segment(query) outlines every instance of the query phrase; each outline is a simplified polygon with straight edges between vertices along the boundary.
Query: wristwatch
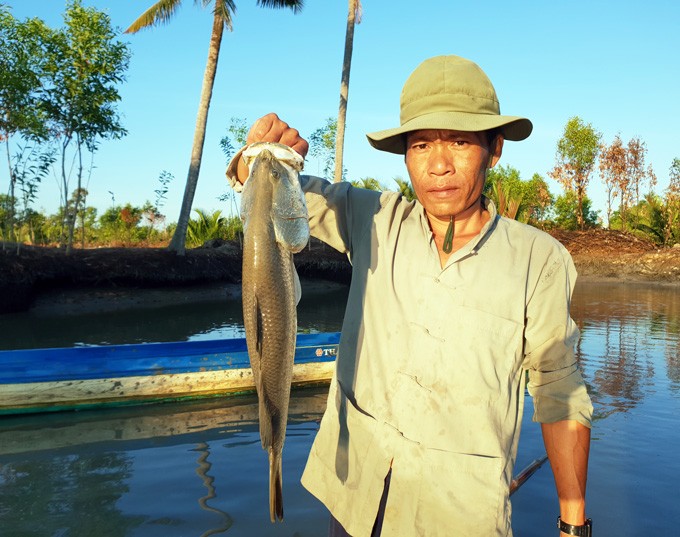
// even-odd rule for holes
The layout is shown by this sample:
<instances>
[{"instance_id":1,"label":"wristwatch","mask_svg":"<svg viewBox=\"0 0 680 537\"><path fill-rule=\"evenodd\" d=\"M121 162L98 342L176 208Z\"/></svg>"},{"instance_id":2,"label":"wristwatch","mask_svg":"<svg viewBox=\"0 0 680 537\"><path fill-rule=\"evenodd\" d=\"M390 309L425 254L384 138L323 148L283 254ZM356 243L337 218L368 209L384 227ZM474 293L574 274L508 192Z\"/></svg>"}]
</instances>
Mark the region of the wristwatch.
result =
<instances>
[{"instance_id":1,"label":"wristwatch","mask_svg":"<svg viewBox=\"0 0 680 537\"><path fill-rule=\"evenodd\" d=\"M557 522L557 526L560 531L568 535L582 537L592 537L592 519L587 519L583 525L574 525L563 522L558 515Z\"/></svg>"}]
</instances>

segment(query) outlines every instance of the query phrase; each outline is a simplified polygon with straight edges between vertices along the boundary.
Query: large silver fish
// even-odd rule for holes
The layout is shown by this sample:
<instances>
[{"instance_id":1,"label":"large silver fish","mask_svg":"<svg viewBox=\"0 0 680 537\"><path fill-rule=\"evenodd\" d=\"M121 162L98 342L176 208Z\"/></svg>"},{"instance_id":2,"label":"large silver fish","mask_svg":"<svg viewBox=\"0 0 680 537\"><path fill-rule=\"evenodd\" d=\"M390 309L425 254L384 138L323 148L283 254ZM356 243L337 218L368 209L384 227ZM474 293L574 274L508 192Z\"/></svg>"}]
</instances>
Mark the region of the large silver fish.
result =
<instances>
[{"instance_id":1,"label":"large silver fish","mask_svg":"<svg viewBox=\"0 0 680 537\"><path fill-rule=\"evenodd\" d=\"M293 253L303 250L309 239L308 213L298 177L303 161L301 156L282 144L256 143L248 147L242 154L250 172L242 192L241 213L244 224L244 242L242 275L243 313L249 357L259 400L259 421L262 446L269 454L270 473L269 477L270 515L272 522L283 519L282 478L282 466L281 457L286 430L297 326L296 307L300 297L300 284L293 262Z\"/></svg>"}]
</instances>

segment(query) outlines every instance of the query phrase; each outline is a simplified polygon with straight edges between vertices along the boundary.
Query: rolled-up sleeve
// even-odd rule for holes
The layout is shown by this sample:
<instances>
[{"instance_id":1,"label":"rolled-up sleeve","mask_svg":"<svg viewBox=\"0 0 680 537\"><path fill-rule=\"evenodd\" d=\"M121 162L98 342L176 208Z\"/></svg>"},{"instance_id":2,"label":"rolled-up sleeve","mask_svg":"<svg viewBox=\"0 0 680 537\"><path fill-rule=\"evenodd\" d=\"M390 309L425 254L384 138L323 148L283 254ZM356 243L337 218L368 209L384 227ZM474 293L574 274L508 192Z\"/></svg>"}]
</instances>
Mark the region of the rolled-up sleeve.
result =
<instances>
[{"instance_id":1,"label":"rolled-up sleeve","mask_svg":"<svg viewBox=\"0 0 680 537\"><path fill-rule=\"evenodd\" d=\"M373 218L381 205L381 193L353 187L350 183L344 181L336 183L331 183L327 180L312 176L300 175L300 182L305 195L309 216L311 234L341 252L351 255L353 247L352 241L367 232L372 225Z\"/></svg>"},{"instance_id":2,"label":"rolled-up sleeve","mask_svg":"<svg viewBox=\"0 0 680 537\"><path fill-rule=\"evenodd\" d=\"M593 407L575 357L574 347L579 337L579 329L569 315L571 296L576 277L576 271L570 256L562 246L555 243L545 263L539 268L536 283L528 300L525 335L525 366L529 374L528 390L534 401L534 422L549 423L564 420L576 420L587 427L591 426Z\"/></svg>"}]
</instances>

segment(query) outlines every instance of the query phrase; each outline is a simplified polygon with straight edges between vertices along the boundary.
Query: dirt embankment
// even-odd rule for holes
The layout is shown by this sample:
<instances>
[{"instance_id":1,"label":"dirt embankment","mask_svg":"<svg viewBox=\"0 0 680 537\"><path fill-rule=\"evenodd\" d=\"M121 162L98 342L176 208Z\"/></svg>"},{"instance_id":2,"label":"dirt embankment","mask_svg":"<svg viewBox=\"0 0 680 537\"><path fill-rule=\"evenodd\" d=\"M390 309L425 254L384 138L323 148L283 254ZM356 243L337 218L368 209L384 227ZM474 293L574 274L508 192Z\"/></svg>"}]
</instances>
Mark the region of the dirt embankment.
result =
<instances>
[{"instance_id":1,"label":"dirt embankment","mask_svg":"<svg viewBox=\"0 0 680 537\"><path fill-rule=\"evenodd\" d=\"M241 274L241 251L238 243L222 243L187 251L184 257L160 248L123 248L75 249L68 256L58 249L23 246L4 244L0 251L0 314L29 309L36 298L59 289L62 297L74 291L83 289L115 299L125 295L125 290L136 289L155 290L154 297L161 301L163 294L181 294L183 289L209 284L239 284ZM553 235L565 245L573 257L581 278L592 279L612 279L622 281L646 281L680 285L680 247L660 249L652 243L621 232L602 230L591 230L582 232L554 231ZM317 241L313 241L310 247L295 256L295 262L301 278L310 281L349 283L351 270L346 256Z\"/></svg>"},{"instance_id":2,"label":"dirt embankment","mask_svg":"<svg viewBox=\"0 0 680 537\"><path fill-rule=\"evenodd\" d=\"M187 250L185 255L181 256L162 248L116 248L74 249L68 256L60 249L24 246L6 245L0 249L0 314L29 309L36 298L43 294L61 290L61 296L71 291L87 289L94 293L103 292L113 299L124 294L124 290L144 289L158 291L154 296L165 290L181 293L182 288L196 292L196 285L209 288L210 284L239 284L241 276L241 249L238 243L222 243L206 247ZM350 269L346 256L317 241L313 241L310 246L295 256L295 263L301 279L349 283Z\"/></svg>"},{"instance_id":3,"label":"dirt embankment","mask_svg":"<svg viewBox=\"0 0 680 537\"><path fill-rule=\"evenodd\" d=\"M652 242L640 239L631 234L615 231L598 229L585 231L565 231L555 230L550 233L563 244L571 254L581 278L602 279L610 279L622 281L642 281L680 285L680 244L670 248L660 248Z\"/></svg>"}]
</instances>

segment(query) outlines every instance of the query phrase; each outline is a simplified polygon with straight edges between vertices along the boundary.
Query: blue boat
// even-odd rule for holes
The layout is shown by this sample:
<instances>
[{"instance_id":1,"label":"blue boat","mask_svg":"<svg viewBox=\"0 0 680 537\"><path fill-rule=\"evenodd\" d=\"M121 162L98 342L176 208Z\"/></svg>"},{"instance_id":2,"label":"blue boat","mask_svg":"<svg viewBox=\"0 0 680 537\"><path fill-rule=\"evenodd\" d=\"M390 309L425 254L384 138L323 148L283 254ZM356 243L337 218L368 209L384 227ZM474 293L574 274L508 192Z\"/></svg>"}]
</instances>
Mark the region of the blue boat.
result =
<instances>
[{"instance_id":1,"label":"blue boat","mask_svg":"<svg viewBox=\"0 0 680 537\"><path fill-rule=\"evenodd\" d=\"M0 351L0 415L83 409L102 406L139 404L223 396L251 392L255 389L249 362L245 337L220 340L156 343ZM297 336L293 378L293 386L315 385L328 383L333 373L340 332L315 334L301 334Z\"/></svg>"}]
</instances>

